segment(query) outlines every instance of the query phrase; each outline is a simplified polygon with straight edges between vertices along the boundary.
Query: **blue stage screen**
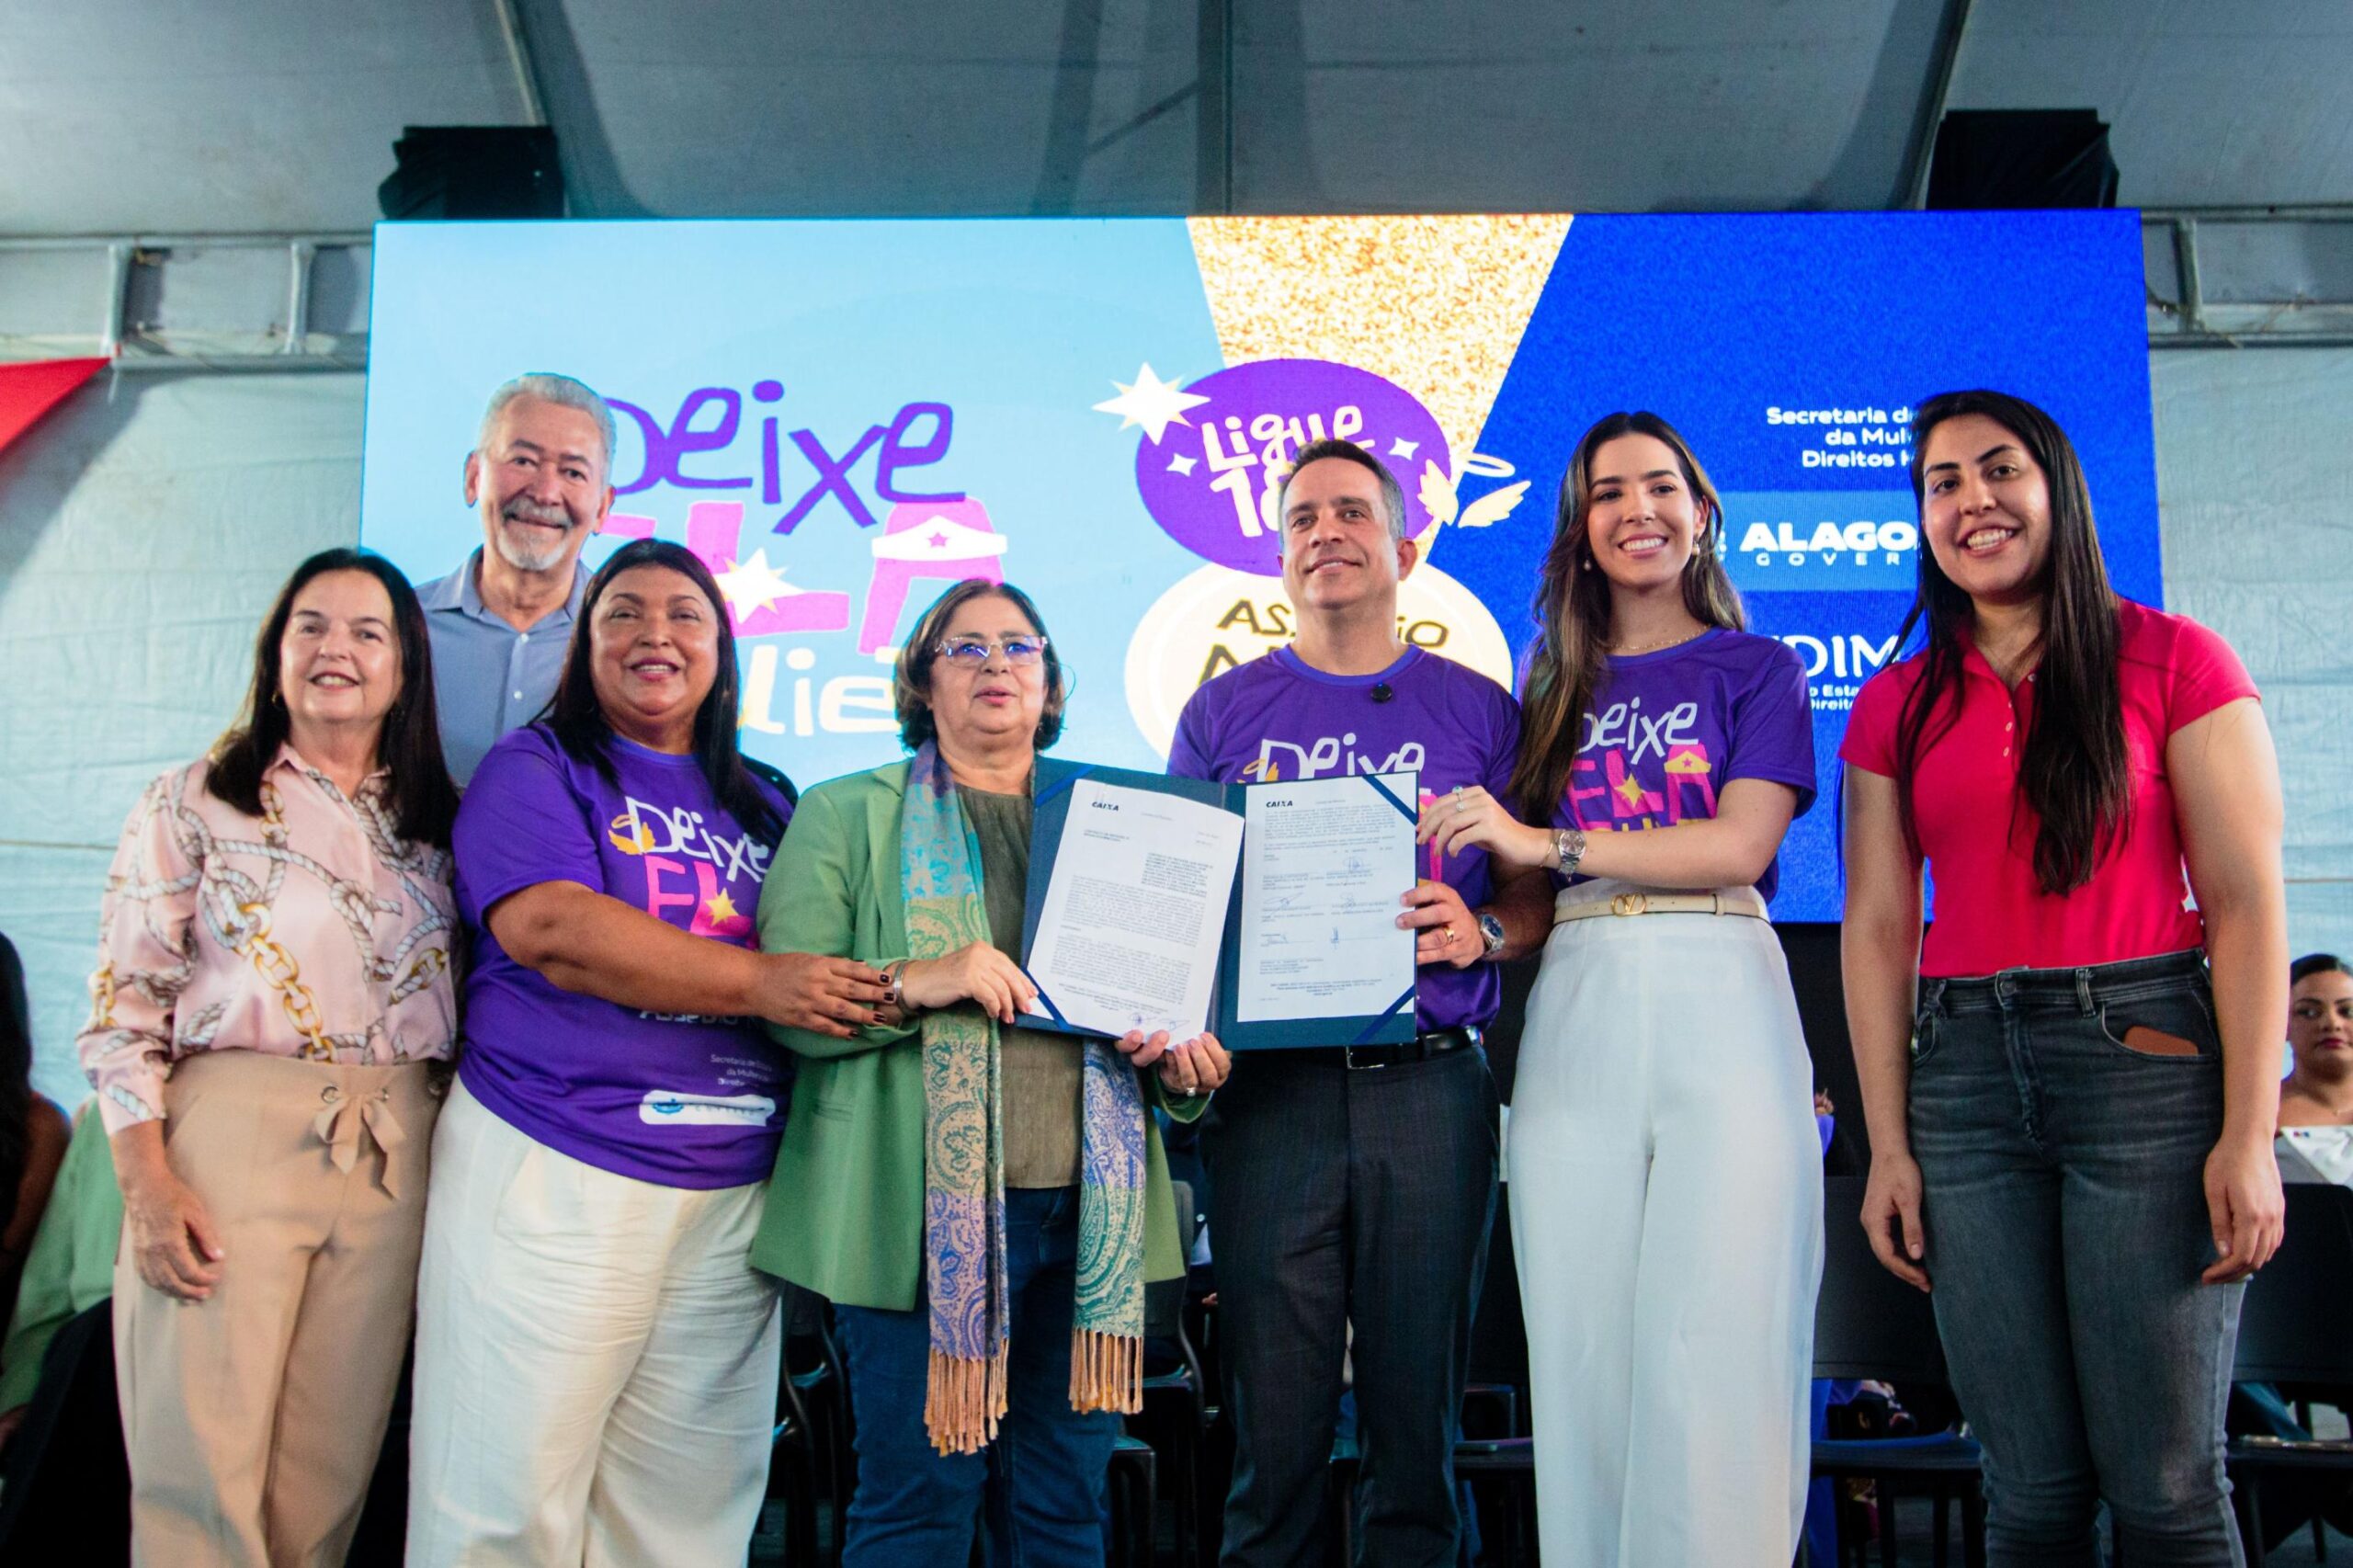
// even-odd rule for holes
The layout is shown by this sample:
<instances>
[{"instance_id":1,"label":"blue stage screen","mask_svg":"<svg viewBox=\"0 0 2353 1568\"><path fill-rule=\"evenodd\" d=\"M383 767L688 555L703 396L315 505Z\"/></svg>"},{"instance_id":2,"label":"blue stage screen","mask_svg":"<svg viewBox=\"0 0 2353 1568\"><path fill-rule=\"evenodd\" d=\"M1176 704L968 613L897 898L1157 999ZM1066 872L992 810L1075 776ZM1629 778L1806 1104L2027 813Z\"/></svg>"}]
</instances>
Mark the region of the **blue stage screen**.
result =
<instances>
[{"instance_id":1,"label":"blue stage screen","mask_svg":"<svg viewBox=\"0 0 2353 1568\"><path fill-rule=\"evenodd\" d=\"M922 607L959 575L994 575L1031 592L1077 682L1061 755L1129 767L1158 767L1184 699L1201 680L1290 636L1267 509L1286 455L1321 434L1353 433L1398 469L1427 562L1404 585L1400 634L1508 681L1530 634L1529 600L1567 451L1587 424L1614 409L1652 408L1684 431L1727 503L1726 555L1755 629L1790 641L1810 667L1823 797L1784 848L1777 919L1836 920L1839 900L1831 805L1836 742L1855 688L1886 660L1911 589L1916 540L1904 413L1930 392L1978 384L2019 392L2052 411L2080 449L2119 590L2157 604L2160 578L2139 230L2131 212L1576 217L1561 214L1358 218L383 224L376 234L361 537L421 581L449 572L483 540L460 474L491 390L523 370L560 370L600 389L620 414L614 517L584 558L593 566L618 539L653 534L687 541L720 572L741 642L746 745L806 784L898 756L888 665Z\"/></svg>"}]
</instances>

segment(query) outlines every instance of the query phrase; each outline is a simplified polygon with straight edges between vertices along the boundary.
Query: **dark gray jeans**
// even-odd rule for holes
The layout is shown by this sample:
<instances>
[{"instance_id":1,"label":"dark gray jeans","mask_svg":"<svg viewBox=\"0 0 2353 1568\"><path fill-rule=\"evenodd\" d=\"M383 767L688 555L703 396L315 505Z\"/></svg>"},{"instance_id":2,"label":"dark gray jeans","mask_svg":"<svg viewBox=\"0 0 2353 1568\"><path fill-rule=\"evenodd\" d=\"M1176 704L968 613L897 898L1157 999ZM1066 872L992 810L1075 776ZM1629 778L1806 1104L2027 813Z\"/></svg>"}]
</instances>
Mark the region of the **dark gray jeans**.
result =
<instances>
[{"instance_id":1,"label":"dark gray jeans","mask_svg":"<svg viewBox=\"0 0 2353 1568\"><path fill-rule=\"evenodd\" d=\"M1923 1173L1927 1267L1956 1395L1985 1449L1989 1562L2000 1568L2089 1568L2098 1562L2094 1515L2105 1498L2125 1558L2136 1568L2241 1563L2223 1470L2223 1422L2243 1287L2202 1286L2198 1275L2214 1257L2201 1169L2221 1131L2223 1108L2220 1044L2202 955L2191 952L2077 969L2008 971L1979 980L1923 979L1908 1109L1913 1150ZM2135 1025L2192 1042L2195 1055L2151 1055L2122 1043Z\"/></svg>"},{"instance_id":2,"label":"dark gray jeans","mask_svg":"<svg viewBox=\"0 0 2353 1568\"><path fill-rule=\"evenodd\" d=\"M1350 1324L1360 1452L1355 1533L1359 1568L1452 1568L1461 1528L1451 1466L1477 1293L1483 1270L1497 1182L1496 1095L1481 1051L1469 1048L1418 1062L1362 1071L1307 1062L1278 1051L1241 1054L1210 1111L1201 1147L1210 1176L1211 1237L1221 1305L1221 1357L1237 1446L1221 1555L1224 1568L1316 1568L1324 1559L1327 1484Z\"/></svg>"}]
</instances>

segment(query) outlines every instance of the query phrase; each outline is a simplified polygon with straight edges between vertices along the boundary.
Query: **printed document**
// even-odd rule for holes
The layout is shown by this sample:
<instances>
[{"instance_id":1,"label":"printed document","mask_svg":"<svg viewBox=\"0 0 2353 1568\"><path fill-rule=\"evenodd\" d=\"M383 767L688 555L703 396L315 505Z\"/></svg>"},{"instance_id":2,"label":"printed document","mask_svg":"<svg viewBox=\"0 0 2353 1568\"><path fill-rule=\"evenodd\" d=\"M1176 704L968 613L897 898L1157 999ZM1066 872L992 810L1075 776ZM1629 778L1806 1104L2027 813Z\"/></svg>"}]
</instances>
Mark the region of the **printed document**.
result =
<instances>
[{"instance_id":1,"label":"printed document","mask_svg":"<svg viewBox=\"0 0 2353 1568\"><path fill-rule=\"evenodd\" d=\"M1191 1039L1208 1028L1233 877L1244 833L1242 816L1185 797L1082 779L1071 786L1071 807L1030 949L1029 973L1066 1024L1111 1034L1167 1028L1176 1040Z\"/></svg>"},{"instance_id":2,"label":"printed document","mask_svg":"<svg viewBox=\"0 0 2353 1568\"><path fill-rule=\"evenodd\" d=\"M1382 1015L1415 986L1415 935L1397 926L1402 895L1415 884L1415 821L1395 803L1417 801L1417 774L1381 775L1380 789L1366 776L1346 776L1248 788L1244 791L1245 824L1235 1020L1245 1023Z\"/></svg>"}]
</instances>

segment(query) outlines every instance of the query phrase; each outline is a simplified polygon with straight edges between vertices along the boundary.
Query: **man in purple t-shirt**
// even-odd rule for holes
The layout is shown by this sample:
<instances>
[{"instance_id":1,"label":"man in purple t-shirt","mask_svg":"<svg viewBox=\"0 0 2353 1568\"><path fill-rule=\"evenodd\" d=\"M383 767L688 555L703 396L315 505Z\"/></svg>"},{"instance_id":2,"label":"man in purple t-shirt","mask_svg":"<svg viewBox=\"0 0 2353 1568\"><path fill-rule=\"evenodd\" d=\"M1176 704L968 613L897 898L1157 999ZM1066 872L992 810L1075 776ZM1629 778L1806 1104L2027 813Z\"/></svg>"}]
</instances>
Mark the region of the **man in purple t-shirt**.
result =
<instances>
[{"instance_id":1,"label":"man in purple t-shirt","mask_svg":"<svg viewBox=\"0 0 2353 1568\"><path fill-rule=\"evenodd\" d=\"M1288 1565L1320 1557L1324 1492L1352 1324L1366 1560L1451 1563L1461 1534L1451 1454L1496 1187L1496 1102L1479 1041L1500 1000L1495 960L1533 949L1549 932L1551 892L1539 875L1496 903L1483 850L1431 862L1402 898L1400 924L1418 929L1417 1039L1404 1045L1265 1051L1241 1056L1204 1121L1203 1148L1236 1454L1222 1553L1226 1568ZM1295 642L1208 682L1186 705L1169 759L1171 774L1231 783L1416 769L1426 801L1469 784L1506 794L1519 732L1518 704L1489 678L1396 639L1398 584L1418 561L1398 482L1369 451L1344 440L1304 448L1280 500L1284 580L1301 628Z\"/></svg>"}]
</instances>

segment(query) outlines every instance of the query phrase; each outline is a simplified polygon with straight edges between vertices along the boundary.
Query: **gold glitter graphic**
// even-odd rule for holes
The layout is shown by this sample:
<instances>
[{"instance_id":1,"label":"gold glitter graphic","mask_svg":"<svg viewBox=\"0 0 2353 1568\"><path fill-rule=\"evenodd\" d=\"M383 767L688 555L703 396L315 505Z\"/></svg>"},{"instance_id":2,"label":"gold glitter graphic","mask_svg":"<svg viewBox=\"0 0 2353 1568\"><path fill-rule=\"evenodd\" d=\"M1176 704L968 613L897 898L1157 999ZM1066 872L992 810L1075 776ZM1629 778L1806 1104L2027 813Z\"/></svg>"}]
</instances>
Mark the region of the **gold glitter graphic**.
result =
<instances>
[{"instance_id":1,"label":"gold glitter graphic","mask_svg":"<svg viewBox=\"0 0 2353 1568\"><path fill-rule=\"evenodd\" d=\"M1458 471L1468 460L1572 221L1567 214L1193 218L1188 223L1226 365L1279 358L1322 358L1379 373L1419 399L1445 432Z\"/></svg>"}]
</instances>

